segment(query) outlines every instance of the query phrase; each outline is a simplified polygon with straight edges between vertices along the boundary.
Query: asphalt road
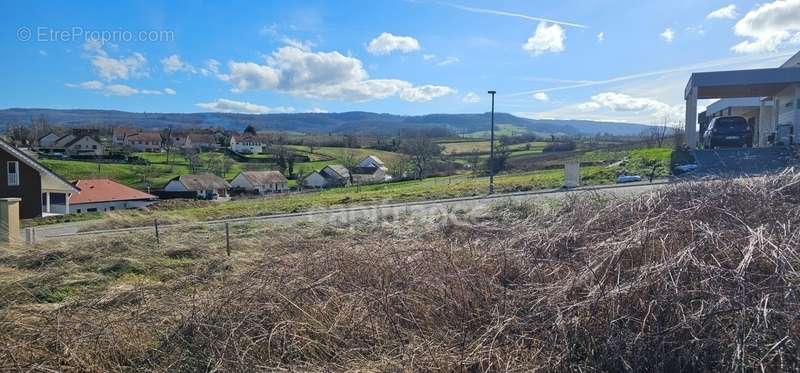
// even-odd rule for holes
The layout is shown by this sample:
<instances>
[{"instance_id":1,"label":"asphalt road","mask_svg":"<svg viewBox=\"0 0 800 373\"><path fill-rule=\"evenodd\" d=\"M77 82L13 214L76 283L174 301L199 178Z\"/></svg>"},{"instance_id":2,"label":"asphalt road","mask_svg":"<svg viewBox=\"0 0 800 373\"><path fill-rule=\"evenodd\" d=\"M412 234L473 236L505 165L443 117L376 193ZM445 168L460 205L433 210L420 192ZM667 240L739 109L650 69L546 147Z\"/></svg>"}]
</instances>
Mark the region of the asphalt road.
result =
<instances>
[{"instance_id":1,"label":"asphalt road","mask_svg":"<svg viewBox=\"0 0 800 373\"><path fill-rule=\"evenodd\" d=\"M302 221L322 223L343 223L367 219L383 219L410 214L417 216L440 214L447 214L453 211L490 207L495 204L512 201L517 202L543 200L590 193L600 193L614 197L630 196L654 190L668 184L664 179L652 183L644 182L615 185L584 187L567 190L563 189L534 191L437 200L403 203L359 206L310 211L297 213L279 214L254 217L237 218L181 224L159 225L160 230L175 229L189 225L200 223L211 225L229 223L255 222L272 223L289 223ZM101 235L126 233L153 229L153 226L107 230L87 231L81 232L81 228L91 225L92 221L65 223L35 227L36 240L40 241L80 236Z\"/></svg>"},{"instance_id":2,"label":"asphalt road","mask_svg":"<svg viewBox=\"0 0 800 373\"><path fill-rule=\"evenodd\" d=\"M704 150L697 150L692 152L699 167L695 172L684 175L692 177L702 177L711 176L716 177L725 176L729 177L750 176L777 172L797 164L797 160L790 149L783 147L768 147L764 148L728 148Z\"/></svg>"}]
</instances>

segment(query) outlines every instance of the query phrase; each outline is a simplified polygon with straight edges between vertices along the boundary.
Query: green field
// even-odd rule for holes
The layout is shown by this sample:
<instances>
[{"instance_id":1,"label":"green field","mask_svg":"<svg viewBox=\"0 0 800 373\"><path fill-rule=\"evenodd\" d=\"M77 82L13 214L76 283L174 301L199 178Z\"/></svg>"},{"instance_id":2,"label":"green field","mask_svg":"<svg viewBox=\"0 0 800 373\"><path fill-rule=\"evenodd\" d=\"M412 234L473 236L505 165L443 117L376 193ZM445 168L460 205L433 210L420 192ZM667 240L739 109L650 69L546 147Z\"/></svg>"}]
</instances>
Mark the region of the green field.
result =
<instances>
[{"instance_id":1,"label":"green field","mask_svg":"<svg viewBox=\"0 0 800 373\"><path fill-rule=\"evenodd\" d=\"M511 136L523 134L532 132L526 128L509 124L495 124L495 137L504 136ZM489 123L487 123L487 130L482 131L478 131L465 134L466 137L488 139L491 135L489 128Z\"/></svg>"},{"instance_id":2,"label":"green field","mask_svg":"<svg viewBox=\"0 0 800 373\"><path fill-rule=\"evenodd\" d=\"M161 188L173 177L190 173L189 162L184 155L177 152L169 155L170 161L168 165L166 153L139 152L132 154L151 163L147 166L123 163L103 163L99 164L89 161L61 160L43 159L43 163L68 180L95 178L108 178L130 186L144 190L148 188ZM289 146L305 155L309 155L313 161L294 164L294 173L302 175L320 169L327 165L341 163L340 159L351 153L358 161L369 155L375 155L387 162L397 157L397 153L377 150L356 148L341 148L325 147L315 148L315 154L306 154L307 147L301 146ZM208 152L199 154L200 163L198 173L207 171L206 167L212 157L224 157L229 164L224 176L227 180L232 180L240 171L261 170L277 170L276 164L256 162L239 162L232 160L224 153ZM296 185L296 181L290 179L290 186Z\"/></svg>"},{"instance_id":3,"label":"green field","mask_svg":"<svg viewBox=\"0 0 800 373\"><path fill-rule=\"evenodd\" d=\"M154 218L167 223L184 222L226 218L259 216L279 213L298 212L327 207L360 204L392 203L479 195L487 193L488 177L474 177L467 175L456 175L451 177L437 177L418 180L330 189L317 192L259 198L235 200L223 203L215 203L195 205L173 209L165 208L143 211L126 210L107 214L105 218L99 221L92 228L110 228L136 226L151 224ZM557 188L563 185L563 170L558 169L512 174L503 174L495 176L495 191L500 192L511 192L553 188ZM595 166L582 168L583 184L590 185L613 183L616 174L612 168ZM96 214L87 217L71 216L69 220L97 219ZM36 224L63 220L50 219L30 223Z\"/></svg>"},{"instance_id":4,"label":"green field","mask_svg":"<svg viewBox=\"0 0 800 373\"><path fill-rule=\"evenodd\" d=\"M87 161L63 160L42 159L41 162L66 179L70 180L96 178L108 178L129 186L144 190L148 188L162 188L172 177L191 173L189 168L187 159L181 154L171 154L171 164L166 163L166 153L135 153L135 155L150 162L150 165L145 165L121 163L98 163ZM201 165L197 172L207 172L206 166L211 157L224 157L230 162L224 176L230 180L242 171L251 170L271 170L276 169L275 165L264 163L249 163L235 162L222 153L204 153L199 155Z\"/></svg>"},{"instance_id":5,"label":"green field","mask_svg":"<svg viewBox=\"0 0 800 373\"><path fill-rule=\"evenodd\" d=\"M144 190L148 188L162 188L172 177L182 174L188 174L189 171L185 164L170 166L162 164L153 164L149 166L129 164L99 164L91 162L60 160L42 159L41 163L53 170L54 172L68 180L73 181L77 179L106 178L114 180L123 184Z\"/></svg>"},{"instance_id":6,"label":"green field","mask_svg":"<svg viewBox=\"0 0 800 373\"><path fill-rule=\"evenodd\" d=\"M444 142L439 144L444 147L443 152L444 154L453 155L478 152L485 153L490 151L490 141L474 141L468 142L458 141L456 142ZM508 149L512 151L512 153L521 152L525 152L528 154L540 153L547 143L540 141L532 141L508 146ZM495 141L496 149L500 146L500 141Z\"/></svg>"}]
</instances>

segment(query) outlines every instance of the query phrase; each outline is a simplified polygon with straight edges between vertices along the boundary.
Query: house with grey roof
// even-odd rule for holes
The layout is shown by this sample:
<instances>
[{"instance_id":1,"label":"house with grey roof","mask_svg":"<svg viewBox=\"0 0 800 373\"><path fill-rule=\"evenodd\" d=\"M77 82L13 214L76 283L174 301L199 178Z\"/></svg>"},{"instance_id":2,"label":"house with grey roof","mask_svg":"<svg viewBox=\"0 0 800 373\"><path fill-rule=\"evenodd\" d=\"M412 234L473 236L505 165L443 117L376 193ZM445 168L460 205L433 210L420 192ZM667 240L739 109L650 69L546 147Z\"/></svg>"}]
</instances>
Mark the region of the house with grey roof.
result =
<instances>
[{"instance_id":1,"label":"house with grey roof","mask_svg":"<svg viewBox=\"0 0 800 373\"><path fill-rule=\"evenodd\" d=\"M289 191L288 181L280 171L242 171L231 182L232 188L240 188L245 191L259 193L257 194L278 193Z\"/></svg>"},{"instance_id":2,"label":"house with grey roof","mask_svg":"<svg viewBox=\"0 0 800 373\"><path fill-rule=\"evenodd\" d=\"M226 180L218 176L208 173L193 174L177 176L170 180L164 188L165 192L193 192L198 199L215 199L229 196L228 191L231 186Z\"/></svg>"},{"instance_id":3,"label":"house with grey roof","mask_svg":"<svg viewBox=\"0 0 800 373\"><path fill-rule=\"evenodd\" d=\"M302 181L302 186L309 188L328 188L333 187L346 186L351 183L351 175L349 170L344 165L329 165L318 171L314 172L304 177Z\"/></svg>"}]
</instances>

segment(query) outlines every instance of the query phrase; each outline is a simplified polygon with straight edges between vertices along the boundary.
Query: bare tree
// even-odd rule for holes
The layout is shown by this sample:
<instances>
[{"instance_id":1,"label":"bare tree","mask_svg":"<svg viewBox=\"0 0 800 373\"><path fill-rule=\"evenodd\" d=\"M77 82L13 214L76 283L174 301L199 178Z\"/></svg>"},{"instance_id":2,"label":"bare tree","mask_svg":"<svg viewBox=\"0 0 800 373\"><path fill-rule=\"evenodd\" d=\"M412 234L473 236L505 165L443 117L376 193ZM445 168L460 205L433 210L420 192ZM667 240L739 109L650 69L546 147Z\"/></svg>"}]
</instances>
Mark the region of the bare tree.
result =
<instances>
[{"instance_id":1,"label":"bare tree","mask_svg":"<svg viewBox=\"0 0 800 373\"><path fill-rule=\"evenodd\" d=\"M342 165L346 167L349 171L350 179L350 183L352 184L354 180L352 171L356 166L358 164L359 160L355 151L350 149L344 151L338 159Z\"/></svg>"},{"instance_id":2,"label":"bare tree","mask_svg":"<svg viewBox=\"0 0 800 373\"><path fill-rule=\"evenodd\" d=\"M400 151L410 157L411 162L414 172L414 178L423 179L425 173L433 160L441 154L443 150L441 146L432 141L431 137L420 136L416 136L411 138L407 138L403 140L400 146Z\"/></svg>"},{"instance_id":3,"label":"bare tree","mask_svg":"<svg viewBox=\"0 0 800 373\"><path fill-rule=\"evenodd\" d=\"M389 174L394 178L399 179L405 178L409 171L410 167L410 160L408 156L404 155L400 155L390 159L386 161L386 165L388 169Z\"/></svg>"},{"instance_id":4,"label":"bare tree","mask_svg":"<svg viewBox=\"0 0 800 373\"><path fill-rule=\"evenodd\" d=\"M477 148L473 148L469 157L468 156L468 160L470 167L473 171L473 175L476 176L478 175L478 170L480 163L480 149Z\"/></svg>"}]
</instances>

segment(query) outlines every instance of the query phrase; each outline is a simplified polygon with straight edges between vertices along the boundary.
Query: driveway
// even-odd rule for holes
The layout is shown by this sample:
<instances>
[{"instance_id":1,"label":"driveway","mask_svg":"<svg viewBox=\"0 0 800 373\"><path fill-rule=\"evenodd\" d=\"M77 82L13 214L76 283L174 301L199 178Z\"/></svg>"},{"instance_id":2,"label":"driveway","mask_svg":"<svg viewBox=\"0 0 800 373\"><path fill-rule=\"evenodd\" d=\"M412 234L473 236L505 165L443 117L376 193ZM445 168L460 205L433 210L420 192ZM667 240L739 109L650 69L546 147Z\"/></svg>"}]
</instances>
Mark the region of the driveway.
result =
<instances>
[{"instance_id":1,"label":"driveway","mask_svg":"<svg viewBox=\"0 0 800 373\"><path fill-rule=\"evenodd\" d=\"M745 176L758 175L766 173L773 173L798 164L798 160L790 148L780 147L771 147L767 148L729 148L710 150L695 150L693 154L698 166L695 172L685 175L691 177L720 176Z\"/></svg>"}]
</instances>

